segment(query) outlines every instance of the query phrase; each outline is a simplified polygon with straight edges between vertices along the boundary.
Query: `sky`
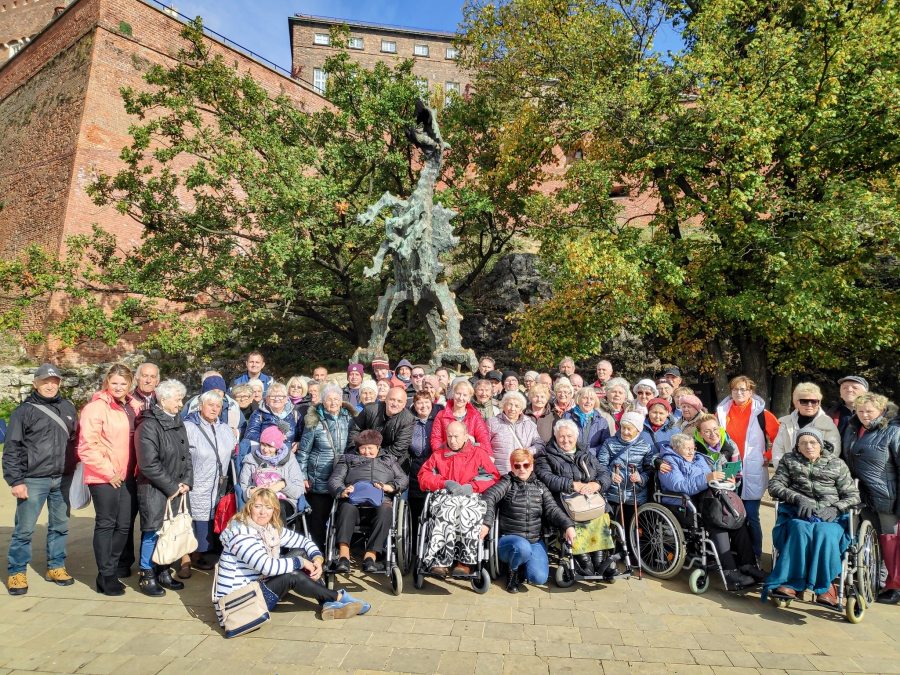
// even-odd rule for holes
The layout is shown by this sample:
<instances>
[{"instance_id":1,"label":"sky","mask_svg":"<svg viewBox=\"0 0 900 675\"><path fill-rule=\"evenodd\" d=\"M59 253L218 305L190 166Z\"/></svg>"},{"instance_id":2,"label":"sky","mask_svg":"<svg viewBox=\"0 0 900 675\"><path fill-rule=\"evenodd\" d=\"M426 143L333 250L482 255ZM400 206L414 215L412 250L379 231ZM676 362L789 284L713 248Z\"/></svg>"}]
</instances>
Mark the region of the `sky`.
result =
<instances>
[{"instance_id":1,"label":"sky","mask_svg":"<svg viewBox=\"0 0 900 675\"><path fill-rule=\"evenodd\" d=\"M462 0L329 0L170 0L181 14L192 18L201 15L206 26L284 68L290 71L291 59L287 17L298 13L377 23L401 25L409 27L456 32L462 19ZM659 51L676 50L681 46L675 31L668 29L658 37L656 46Z\"/></svg>"}]
</instances>

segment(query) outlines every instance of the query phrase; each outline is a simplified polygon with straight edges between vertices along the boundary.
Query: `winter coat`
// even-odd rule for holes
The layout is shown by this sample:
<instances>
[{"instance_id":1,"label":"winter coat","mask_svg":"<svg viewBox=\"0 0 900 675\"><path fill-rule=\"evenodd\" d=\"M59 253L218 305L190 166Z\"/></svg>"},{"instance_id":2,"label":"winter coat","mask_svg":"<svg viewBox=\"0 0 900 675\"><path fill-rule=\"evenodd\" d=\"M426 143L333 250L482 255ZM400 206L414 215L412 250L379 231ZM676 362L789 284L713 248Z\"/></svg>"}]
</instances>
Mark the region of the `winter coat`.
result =
<instances>
[{"instance_id":1,"label":"winter coat","mask_svg":"<svg viewBox=\"0 0 900 675\"><path fill-rule=\"evenodd\" d=\"M863 502L878 513L900 515L900 503L897 499L897 490L900 479L900 427L896 425L896 411L888 410L880 417L860 436L861 421L854 415L849 421L843 437L843 457L849 468L852 476L860 481L860 491Z\"/></svg>"},{"instance_id":2,"label":"winter coat","mask_svg":"<svg viewBox=\"0 0 900 675\"><path fill-rule=\"evenodd\" d=\"M428 419L422 420L417 417L413 429L409 450L410 458L409 481L409 497L424 497L425 493L420 487L418 481L418 474L424 464L432 456L431 437L434 419L443 407L434 405Z\"/></svg>"},{"instance_id":3,"label":"winter coat","mask_svg":"<svg viewBox=\"0 0 900 675\"><path fill-rule=\"evenodd\" d=\"M658 430L653 431L649 421L645 419L644 427L640 435L650 446L654 455L660 456L664 447L668 445L672 436L681 431L677 428L677 423L672 415L669 415L663 425Z\"/></svg>"},{"instance_id":4,"label":"winter coat","mask_svg":"<svg viewBox=\"0 0 900 675\"><path fill-rule=\"evenodd\" d=\"M659 473L658 478L662 491L666 492L686 494L691 498L708 488L707 476L712 470L708 457L698 452L694 456L691 463L666 444L661 454L662 461L667 462L673 469L668 473ZM679 498L663 497L661 501L665 504L681 506L683 501Z\"/></svg>"},{"instance_id":5,"label":"winter coat","mask_svg":"<svg viewBox=\"0 0 900 675\"><path fill-rule=\"evenodd\" d=\"M768 489L771 497L795 506L799 506L799 498L804 497L814 500L817 508L830 506L834 506L844 513L851 507L860 503L860 493L854 482L846 463L835 455L823 451L818 459L812 464L795 446L793 450L782 457L774 475L770 480Z\"/></svg>"},{"instance_id":6,"label":"winter coat","mask_svg":"<svg viewBox=\"0 0 900 675\"><path fill-rule=\"evenodd\" d=\"M840 437L843 438L843 434L850 419L854 416L854 413L841 399L837 404L825 412L827 414L837 427Z\"/></svg>"},{"instance_id":7,"label":"winter coat","mask_svg":"<svg viewBox=\"0 0 900 675\"><path fill-rule=\"evenodd\" d=\"M487 400L484 404L479 403L473 399L470 403L482 416L482 417L486 423L501 413L501 409L495 400L492 398Z\"/></svg>"},{"instance_id":8,"label":"winter coat","mask_svg":"<svg viewBox=\"0 0 900 675\"><path fill-rule=\"evenodd\" d=\"M12 487L22 484L28 478L57 477L74 473L77 464L78 416L75 405L58 395L51 399L43 397L37 391L33 391L12 413L6 433L2 457L3 478ZM64 430L57 422L36 407L40 405L50 410L66 424L68 431Z\"/></svg>"},{"instance_id":9,"label":"winter coat","mask_svg":"<svg viewBox=\"0 0 900 675\"><path fill-rule=\"evenodd\" d=\"M244 432L243 439L259 442L262 431L271 426L278 426L284 434L286 442L291 443L300 442L304 431L304 417L300 415L300 411L294 408L292 403L288 401L283 411L278 414L271 411L264 400L256 411L251 415Z\"/></svg>"},{"instance_id":10,"label":"winter coat","mask_svg":"<svg viewBox=\"0 0 900 675\"><path fill-rule=\"evenodd\" d=\"M193 486L193 467L185 423L178 414L170 416L158 405L142 414L137 422L134 439L138 462L137 489L141 532L156 532L161 526L165 515L167 499L178 491L180 483ZM179 502L172 505L174 512L179 506Z\"/></svg>"},{"instance_id":11,"label":"winter coat","mask_svg":"<svg viewBox=\"0 0 900 675\"><path fill-rule=\"evenodd\" d=\"M539 542L545 525L550 525L562 530L575 526L573 521L556 503L549 488L540 481L533 472L525 482L511 472L504 476L483 495L487 506L483 524L489 527L493 525L496 513L499 519L498 528L500 536L511 535L523 537L532 544Z\"/></svg>"},{"instance_id":12,"label":"winter coat","mask_svg":"<svg viewBox=\"0 0 900 675\"><path fill-rule=\"evenodd\" d=\"M304 480L300 467L293 453L289 449L279 462L277 458L278 452L272 459L274 463L270 463L262 459L253 451L247 454L243 461L239 478L239 485L245 500L250 500L250 488L257 487L255 480L255 474L261 470L269 470L277 473L286 484L284 488L280 491L290 503L296 504L300 497L305 493Z\"/></svg>"},{"instance_id":13,"label":"winter coat","mask_svg":"<svg viewBox=\"0 0 900 675\"><path fill-rule=\"evenodd\" d=\"M521 447L529 450L534 457L543 452L544 444L538 433L537 427L533 420L524 415L520 415L519 419L514 424L510 422L505 413L500 413L499 415L491 419L487 423L493 457L500 475L508 473L511 469L509 458L513 451Z\"/></svg>"},{"instance_id":14,"label":"winter coat","mask_svg":"<svg viewBox=\"0 0 900 675\"><path fill-rule=\"evenodd\" d=\"M347 445L349 450L355 452L354 440L360 431L367 430L375 430L382 434L381 452L393 456L404 469L408 470L410 465L408 453L415 417L409 410L405 408L389 418L386 413L386 404L382 401L376 401L366 405L362 411L355 417L355 423L351 426Z\"/></svg>"},{"instance_id":15,"label":"winter coat","mask_svg":"<svg viewBox=\"0 0 900 675\"><path fill-rule=\"evenodd\" d=\"M270 384L275 381L273 377L261 372L257 379L258 379L262 382L264 394L266 393ZM231 384L231 389L240 384L248 384L251 378L246 371L233 380Z\"/></svg>"},{"instance_id":16,"label":"winter coat","mask_svg":"<svg viewBox=\"0 0 900 675\"><path fill-rule=\"evenodd\" d=\"M760 500L766 491L769 477L768 467L764 466L768 454L767 447L767 435L757 421L758 416L765 411L765 403L758 395L752 395L752 406L742 455L742 470L743 482L741 496L744 500ZM728 426L728 414L733 404L733 399L729 396L719 404L716 412L720 427L727 430Z\"/></svg>"},{"instance_id":17,"label":"winter coat","mask_svg":"<svg viewBox=\"0 0 900 675\"><path fill-rule=\"evenodd\" d=\"M492 450L489 431L481 415L470 402L466 408L466 413L462 421L465 425L469 436L475 438L475 443L485 449L490 456ZM446 429L449 424L457 420L453 412L453 404L448 404L436 417L433 425L431 441L432 449L446 445Z\"/></svg>"},{"instance_id":18,"label":"winter coat","mask_svg":"<svg viewBox=\"0 0 900 675\"><path fill-rule=\"evenodd\" d=\"M193 485L189 495L192 517L195 521L202 522L213 519L218 501L218 481L220 469L225 476L229 476L231 469L231 461L235 453L236 439L231 427L218 419L214 426L202 419L198 413L192 413L184 421L193 467Z\"/></svg>"},{"instance_id":19,"label":"winter coat","mask_svg":"<svg viewBox=\"0 0 900 675\"><path fill-rule=\"evenodd\" d=\"M562 506L560 495L574 492L574 482L596 482L600 484L600 495L606 494L612 482L612 476L608 469L588 450L576 447L575 453L569 454L564 452L554 440L546 446L543 454L536 459L534 472L542 483L550 489L558 505Z\"/></svg>"},{"instance_id":20,"label":"winter coat","mask_svg":"<svg viewBox=\"0 0 900 675\"><path fill-rule=\"evenodd\" d=\"M135 452L132 443L132 427L127 414L120 403L114 399L110 393L104 390L96 393L82 411L79 425L78 456L84 467L84 481L87 485L108 483L116 474L130 479L135 476L137 465ZM140 403L129 396L125 402L131 409L135 418L141 414Z\"/></svg>"},{"instance_id":21,"label":"winter coat","mask_svg":"<svg viewBox=\"0 0 900 675\"><path fill-rule=\"evenodd\" d=\"M364 407L360 400L361 387L355 390L351 390L348 383L342 389L342 401L350 403L355 407L358 412L361 412ZM356 400L351 400L352 391L355 391L355 395L353 398Z\"/></svg>"},{"instance_id":22,"label":"winter coat","mask_svg":"<svg viewBox=\"0 0 900 675\"><path fill-rule=\"evenodd\" d=\"M592 412L589 423L585 424L585 418L581 415L574 408L563 415L563 419L568 419L573 421L579 429L577 444L578 448L587 450L596 456L599 452L603 444L610 436L610 429L605 418L596 411Z\"/></svg>"},{"instance_id":23,"label":"winter coat","mask_svg":"<svg viewBox=\"0 0 900 675\"><path fill-rule=\"evenodd\" d=\"M624 481L619 485L612 483L606 494L608 501L619 503L620 486L625 504L633 504L634 497L633 490L636 492L639 505L646 502L649 473L652 469L653 454L650 445L639 436L627 445L622 439L619 431L604 443L598 454L598 459L612 474L617 466L618 472ZM634 466L642 481L636 484L630 481L629 464Z\"/></svg>"},{"instance_id":24,"label":"winter coat","mask_svg":"<svg viewBox=\"0 0 900 675\"><path fill-rule=\"evenodd\" d=\"M786 454L790 453L796 444L796 435L800 430L797 410L779 419L780 427L772 446L772 463L776 468L781 458ZM835 457L839 457L841 453L841 439L836 425L826 413L819 409L813 420L806 428L812 427L822 432L823 438L828 445L823 445L823 452L830 451Z\"/></svg>"},{"instance_id":25,"label":"winter coat","mask_svg":"<svg viewBox=\"0 0 900 675\"><path fill-rule=\"evenodd\" d=\"M372 459L356 453L346 453L338 458L328 482L328 489L333 498L339 498L342 492L349 486L361 481L391 485L397 494L404 492L410 483L407 475L393 456L379 451L378 455ZM386 492L384 500L389 501L390 497Z\"/></svg>"},{"instance_id":26,"label":"winter coat","mask_svg":"<svg viewBox=\"0 0 900 675\"><path fill-rule=\"evenodd\" d=\"M356 414L355 409L349 404L343 404L336 417L325 412L321 403L314 407L310 407L304 419L304 431L296 457L304 479L310 482L309 492L316 494L328 494L327 484L337 457L344 453L348 445L347 439Z\"/></svg>"},{"instance_id":27,"label":"winter coat","mask_svg":"<svg viewBox=\"0 0 900 675\"><path fill-rule=\"evenodd\" d=\"M551 442L553 438L553 430L556 420L553 415L549 410L549 408L545 408L545 413L539 417L535 416L531 409L530 402L523 413L534 421L541 439L545 445Z\"/></svg>"},{"instance_id":28,"label":"winter coat","mask_svg":"<svg viewBox=\"0 0 900 675\"><path fill-rule=\"evenodd\" d=\"M224 398L220 418L222 422L232 429L238 430L245 426L245 421L239 405L235 400L226 394ZM185 404L181 413L182 418L186 420L193 414L199 414L199 395L193 397Z\"/></svg>"},{"instance_id":29,"label":"winter coat","mask_svg":"<svg viewBox=\"0 0 900 675\"><path fill-rule=\"evenodd\" d=\"M606 420L609 426L610 435L614 435L618 430L619 425L612 405L605 397L598 400L597 409ZM622 413L627 412L635 411L635 402L627 400L623 404Z\"/></svg>"},{"instance_id":30,"label":"winter coat","mask_svg":"<svg viewBox=\"0 0 900 675\"><path fill-rule=\"evenodd\" d=\"M435 449L432 455L423 465L418 475L419 486L425 491L434 492L444 488L445 481L452 480L462 485L471 484L475 493L483 493L500 478L489 451L484 446L473 445L468 440L461 451L453 451L444 445Z\"/></svg>"}]
</instances>

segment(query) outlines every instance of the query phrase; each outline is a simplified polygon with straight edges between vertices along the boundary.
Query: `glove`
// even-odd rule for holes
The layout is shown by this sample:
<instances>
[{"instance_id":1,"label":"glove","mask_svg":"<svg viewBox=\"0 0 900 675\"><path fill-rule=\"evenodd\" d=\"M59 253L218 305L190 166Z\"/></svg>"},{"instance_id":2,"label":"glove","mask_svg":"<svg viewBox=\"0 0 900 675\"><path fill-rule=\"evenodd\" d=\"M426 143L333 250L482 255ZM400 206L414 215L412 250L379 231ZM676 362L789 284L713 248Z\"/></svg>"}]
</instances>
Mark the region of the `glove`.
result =
<instances>
[{"instance_id":1,"label":"glove","mask_svg":"<svg viewBox=\"0 0 900 675\"><path fill-rule=\"evenodd\" d=\"M458 490L453 494L456 496L471 496L473 493L473 486L470 484L466 484L460 486Z\"/></svg>"},{"instance_id":2,"label":"glove","mask_svg":"<svg viewBox=\"0 0 900 675\"><path fill-rule=\"evenodd\" d=\"M838 509L832 506L819 508L814 510L813 514L825 522L832 522L837 519L839 513Z\"/></svg>"},{"instance_id":3,"label":"glove","mask_svg":"<svg viewBox=\"0 0 900 675\"><path fill-rule=\"evenodd\" d=\"M816 503L812 500L806 497L801 496L797 501L796 505L798 508L798 517L801 519L805 519L813 515L816 508Z\"/></svg>"},{"instance_id":4,"label":"glove","mask_svg":"<svg viewBox=\"0 0 900 675\"><path fill-rule=\"evenodd\" d=\"M456 490L462 486L458 482L450 480L446 480L444 485L444 489L450 494L452 495L456 494Z\"/></svg>"}]
</instances>

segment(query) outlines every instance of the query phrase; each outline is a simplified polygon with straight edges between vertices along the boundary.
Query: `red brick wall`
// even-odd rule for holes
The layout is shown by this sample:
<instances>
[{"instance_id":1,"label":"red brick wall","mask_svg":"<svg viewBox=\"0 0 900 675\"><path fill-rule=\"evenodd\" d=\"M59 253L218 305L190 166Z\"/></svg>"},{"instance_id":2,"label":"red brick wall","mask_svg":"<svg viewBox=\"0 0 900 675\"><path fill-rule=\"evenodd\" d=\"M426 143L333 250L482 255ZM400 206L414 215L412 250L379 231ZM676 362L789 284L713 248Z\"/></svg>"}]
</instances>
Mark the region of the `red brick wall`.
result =
<instances>
[{"instance_id":1,"label":"red brick wall","mask_svg":"<svg viewBox=\"0 0 900 675\"><path fill-rule=\"evenodd\" d=\"M54 15L54 11L57 6L64 6L68 0L0 0L0 46L26 38L31 38L48 24ZM0 65L8 59L9 49L1 49L0 54Z\"/></svg>"}]
</instances>

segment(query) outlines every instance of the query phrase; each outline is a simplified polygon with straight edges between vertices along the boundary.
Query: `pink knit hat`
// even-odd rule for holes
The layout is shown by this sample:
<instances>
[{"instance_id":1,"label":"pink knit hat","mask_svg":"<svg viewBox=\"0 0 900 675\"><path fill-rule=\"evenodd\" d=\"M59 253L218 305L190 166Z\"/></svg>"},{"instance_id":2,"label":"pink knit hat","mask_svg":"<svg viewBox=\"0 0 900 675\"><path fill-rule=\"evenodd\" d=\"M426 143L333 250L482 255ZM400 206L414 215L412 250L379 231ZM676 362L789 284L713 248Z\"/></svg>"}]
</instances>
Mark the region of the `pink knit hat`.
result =
<instances>
[{"instance_id":1,"label":"pink knit hat","mask_svg":"<svg viewBox=\"0 0 900 675\"><path fill-rule=\"evenodd\" d=\"M260 443L273 446L277 449L281 447L285 441L285 437L282 431L276 426L269 426L263 430L260 436Z\"/></svg>"},{"instance_id":2,"label":"pink knit hat","mask_svg":"<svg viewBox=\"0 0 900 675\"><path fill-rule=\"evenodd\" d=\"M697 396L693 395L685 395L680 397L678 401L679 405L687 404L695 408L699 411L704 412L705 409L701 400Z\"/></svg>"}]
</instances>

